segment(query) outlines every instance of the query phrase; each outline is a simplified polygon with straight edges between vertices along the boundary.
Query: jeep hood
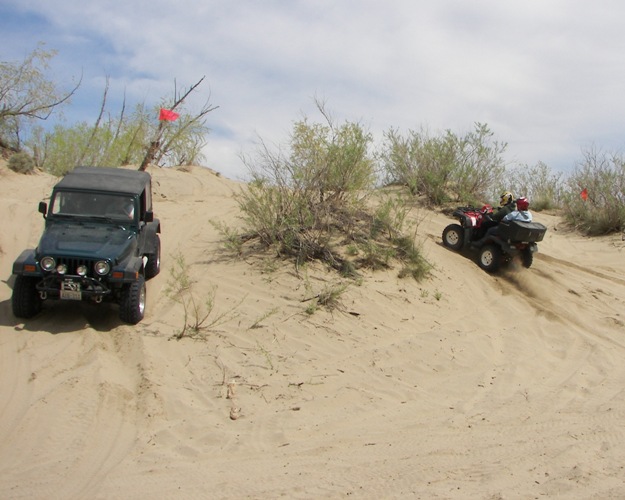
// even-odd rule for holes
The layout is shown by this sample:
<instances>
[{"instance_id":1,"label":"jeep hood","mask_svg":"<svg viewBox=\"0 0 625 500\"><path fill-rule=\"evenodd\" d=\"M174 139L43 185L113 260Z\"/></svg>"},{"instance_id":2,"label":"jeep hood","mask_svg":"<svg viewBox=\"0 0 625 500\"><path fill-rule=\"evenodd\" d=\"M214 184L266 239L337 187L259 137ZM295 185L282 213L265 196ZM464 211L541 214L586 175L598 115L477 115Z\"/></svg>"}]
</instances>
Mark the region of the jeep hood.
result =
<instances>
[{"instance_id":1,"label":"jeep hood","mask_svg":"<svg viewBox=\"0 0 625 500\"><path fill-rule=\"evenodd\" d=\"M52 223L47 226L39 242L38 251L39 256L49 255L61 257L70 257L96 259L109 259L114 262L124 259L136 246L135 232L124 227L90 223Z\"/></svg>"}]
</instances>

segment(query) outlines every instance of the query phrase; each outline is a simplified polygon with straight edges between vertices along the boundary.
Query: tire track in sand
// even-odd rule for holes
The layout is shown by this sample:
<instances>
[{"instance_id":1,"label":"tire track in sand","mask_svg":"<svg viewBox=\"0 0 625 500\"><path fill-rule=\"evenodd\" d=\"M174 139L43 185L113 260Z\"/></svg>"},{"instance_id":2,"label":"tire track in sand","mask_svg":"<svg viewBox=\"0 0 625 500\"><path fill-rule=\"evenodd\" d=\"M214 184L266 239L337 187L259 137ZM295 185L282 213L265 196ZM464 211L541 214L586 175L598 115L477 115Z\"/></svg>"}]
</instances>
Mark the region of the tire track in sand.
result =
<instances>
[{"instance_id":1,"label":"tire track in sand","mask_svg":"<svg viewBox=\"0 0 625 500\"><path fill-rule=\"evenodd\" d=\"M19 497L20 485L28 484L28 492L38 498L86 498L96 494L101 483L113 469L127 457L136 442L139 418L146 408L146 386L150 384L143 370L143 343L140 332L125 326L120 326L102 334L88 327L77 331L54 335L44 332L21 332L24 338L14 344L24 359L16 368L13 381L20 400L25 400L24 393L28 394L27 404L12 408L10 395L3 409L2 422L12 422L8 433L3 433L2 447L14 451L9 455L4 453L0 461L0 498ZM45 317L36 321L39 327L45 326ZM56 355L50 356L49 349L54 349ZM60 316L51 321L64 321Z\"/></svg>"}]
</instances>

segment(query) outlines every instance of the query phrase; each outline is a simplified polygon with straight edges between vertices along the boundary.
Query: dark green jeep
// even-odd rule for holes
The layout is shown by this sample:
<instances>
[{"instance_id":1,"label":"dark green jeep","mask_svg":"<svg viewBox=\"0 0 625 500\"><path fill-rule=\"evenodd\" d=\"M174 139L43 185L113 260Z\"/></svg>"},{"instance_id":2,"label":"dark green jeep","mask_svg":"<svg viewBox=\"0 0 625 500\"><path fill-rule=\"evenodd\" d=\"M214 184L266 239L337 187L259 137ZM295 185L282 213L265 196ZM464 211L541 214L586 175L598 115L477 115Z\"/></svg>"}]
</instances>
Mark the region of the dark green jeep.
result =
<instances>
[{"instance_id":1,"label":"dark green jeep","mask_svg":"<svg viewBox=\"0 0 625 500\"><path fill-rule=\"evenodd\" d=\"M16 317L31 318L41 311L43 301L50 299L79 301L88 300L98 304L104 301L119 304L119 315L122 321L135 325L143 319L146 300L146 281L160 272L160 221L154 218L152 206L151 176L146 172L114 168L96 167L77 167L54 186L49 204L40 201L39 210L45 218L45 229L36 249L25 250L13 264L14 284L12 298L12 309Z\"/></svg>"}]
</instances>

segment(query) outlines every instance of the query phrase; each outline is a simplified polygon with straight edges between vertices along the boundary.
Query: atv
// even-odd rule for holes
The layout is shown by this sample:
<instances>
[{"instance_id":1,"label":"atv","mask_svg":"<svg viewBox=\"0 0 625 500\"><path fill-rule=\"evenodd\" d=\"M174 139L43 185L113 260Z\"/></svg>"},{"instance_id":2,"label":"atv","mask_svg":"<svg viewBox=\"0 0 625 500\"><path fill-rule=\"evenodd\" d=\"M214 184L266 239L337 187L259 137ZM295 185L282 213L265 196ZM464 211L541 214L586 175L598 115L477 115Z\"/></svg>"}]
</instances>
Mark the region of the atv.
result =
<instances>
[{"instance_id":1,"label":"atv","mask_svg":"<svg viewBox=\"0 0 625 500\"><path fill-rule=\"evenodd\" d=\"M489 218L493 211L492 206L485 205L480 209L473 207L458 207L452 214L461 224L449 224L442 233L443 245L455 251L463 251L467 249L478 249L478 265L484 270L491 273L496 271L504 264L508 264L514 257L520 257L522 263L525 268L531 267L533 260L533 254L538 251L537 243L543 240L547 228L542 224L535 222L522 222L518 221L500 222L497 235L490 236L478 247L475 242L481 239L489 228L498 223Z\"/></svg>"}]
</instances>

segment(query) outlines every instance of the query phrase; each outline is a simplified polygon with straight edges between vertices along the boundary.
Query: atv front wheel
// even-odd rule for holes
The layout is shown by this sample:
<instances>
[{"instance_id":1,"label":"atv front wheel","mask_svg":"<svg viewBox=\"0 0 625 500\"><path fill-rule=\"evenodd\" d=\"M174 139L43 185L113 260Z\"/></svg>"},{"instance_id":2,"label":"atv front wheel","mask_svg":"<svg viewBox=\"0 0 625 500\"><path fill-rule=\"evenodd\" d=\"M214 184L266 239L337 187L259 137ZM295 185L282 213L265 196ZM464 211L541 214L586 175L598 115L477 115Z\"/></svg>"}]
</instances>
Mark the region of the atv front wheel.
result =
<instances>
[{"instance_id":1,"label":"atv front wheel","mask_svg":"<svg viewBox=\"0 0 625 500\"><path fill-rule=\"evenodd\" d=\"M478 258L478 265L484 270L490 273L494 272L499 269L502 259L501 249L497 246L492 244L488 244L481 248Z\"/></svg>"},{"instance_id":2,"label":"atv front wheel","mask_svg":"<svg viewBox=\"0 0 625 500\"><path fill-rule=\"evenodd\" d=\"M144 277L140 275L136 281L132 283L124 285L121 296L119 315L120 319L125 322L133 325L138 323L144 318L144 314L146 301L146 289Z\"/></svg>"},{"instance_id":3,"label":"atv front wheel","mask_svg":"<svg viewBox=\"0 0 625 500\"><path fill-rule=\"evenodd\" d=\"M39 278L17 275L14 283L12 297L12 310L15 317L22 318L31 318L38 314L42 308L42 301L36 288Z\"/></svg>"},{"instance_id":4,"label":"atv front wheel","mask_svg":"<svg viewBox=\"0 0 625 500\"><path fill-rule=\"evenodd\" d=\"M460 225L456 224L449 224L444 230L442 236L444 246L456 251L461 250L464 244L464 230Z\"/></svg>"}]
</instances>

